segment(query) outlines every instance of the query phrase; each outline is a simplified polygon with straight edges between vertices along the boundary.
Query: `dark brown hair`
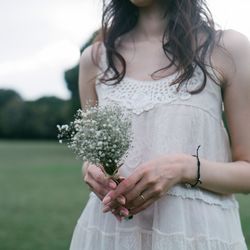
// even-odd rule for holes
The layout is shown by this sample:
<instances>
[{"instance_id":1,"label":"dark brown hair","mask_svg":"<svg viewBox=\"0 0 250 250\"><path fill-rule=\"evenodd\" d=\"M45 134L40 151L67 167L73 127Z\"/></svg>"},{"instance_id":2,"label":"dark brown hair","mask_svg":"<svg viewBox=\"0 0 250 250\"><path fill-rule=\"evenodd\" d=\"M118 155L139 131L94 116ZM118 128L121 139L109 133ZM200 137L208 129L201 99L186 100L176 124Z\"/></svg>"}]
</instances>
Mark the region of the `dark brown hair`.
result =
<instances>
[{"instance_id":1,"label":"dark brown hair","mask_svg":"<svg viewBox=\"0 0 250 250\"><path fill-rule=\"evenodd\" d=\"M166 56L170 60L170 64L165 67L154 72L151 76L160 71L168 69L174 65L177 72L183 72L171 84L179 84L178 88L186 81L192 77L196 67L199 67L202 71L204 76L202 85L190 93L198 93L204 89L207 80L207 76L214 78L206 68L211 65L211 54L216 42L216 32L211 13L208 8L205 0L165 0L166 4L166 10L165 14L167 18L165 30L162 39L162 47ZM126 73L126 61L116 49L116 41L119 37L133 29L137 23L139 15L139 8L134 5L128 0L103 0L102 35L102 39L106 49L107 67L102 77L100 78L101 82L106 83L113 80L115 85L122 80ZM122 70L119 72L114 62L116 58L122 64ZM207 65L206 58L209 54L209 65ZM199 34L203 34L204 39L201 41ZM112 72L112 77L108 76L108 72Z\"/></svg>"}]
</instances>

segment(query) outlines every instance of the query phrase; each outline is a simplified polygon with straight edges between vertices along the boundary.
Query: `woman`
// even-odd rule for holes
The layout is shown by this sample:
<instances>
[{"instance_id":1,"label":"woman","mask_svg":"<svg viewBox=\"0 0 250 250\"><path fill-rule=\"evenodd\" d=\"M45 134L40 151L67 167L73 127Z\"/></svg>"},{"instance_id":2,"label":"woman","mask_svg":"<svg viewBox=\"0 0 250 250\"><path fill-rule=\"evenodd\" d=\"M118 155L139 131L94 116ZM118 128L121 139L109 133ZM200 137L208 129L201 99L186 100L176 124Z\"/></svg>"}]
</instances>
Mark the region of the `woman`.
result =
<instances>
[{"instance_id":1,"label":"woman","mask_svg":"<svg viewBox=\"0 0 250 250\"><path fill-rule=\"evenodd\" d=\"M250 193L250 134L248 130L250 123L250 45L246 37L235 31L216 31L205 2L200 0L113 0L104 5L102 42L97 42L83 52L80 63L80 72L79 85L81 102L83 109L87 101L96 104L118 103L132 113L134 140L127 159L119 171L126 178L118 185L107 179L100 169L93 165L84 164L84 180L92 189L89 200L76 226L71 244L71 250L121 250L125 249L136 250L247 250L245 240L242 233L237 202L232 193ZM231 142L222 121L222 108L224 106ZM123 219L132 215L133 219Z\"/></svg>"}]
</instances>

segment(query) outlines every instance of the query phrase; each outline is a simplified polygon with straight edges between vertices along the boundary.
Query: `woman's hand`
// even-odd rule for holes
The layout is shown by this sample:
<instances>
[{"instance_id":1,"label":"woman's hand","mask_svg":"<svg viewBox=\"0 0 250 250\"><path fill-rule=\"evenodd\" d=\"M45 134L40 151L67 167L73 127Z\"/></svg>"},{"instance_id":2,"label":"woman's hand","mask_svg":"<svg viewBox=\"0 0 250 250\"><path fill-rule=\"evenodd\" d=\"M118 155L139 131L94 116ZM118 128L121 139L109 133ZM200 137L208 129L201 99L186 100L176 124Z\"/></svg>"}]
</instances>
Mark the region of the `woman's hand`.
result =
<instances>
[{"instance_id":1,"label":"woman's hand","mask_svg":"<svg viewBox=\"0 0 250 250\"><path fill-rule=\"evenodd\" d=\"M102 170L102 169L95 165L91 164L88 162L84 162L82 169L83 178L85 183L89 186L90 190L94 192L100 200L104 200L103 199L111 190L115 190L117 186L117 184L111 179L106 176ZM113 209L112 212L116 217L119 221L121 218L120 214L122 210L122 205L126 204L125 203L125 197L121 196L118 196L114 201L113 203L116 207L116 209Z\"/></svg>"},{"instance_id":2,"label":"woman's hand","mask_svg":"<svg viewBox=\"0 0 250 250\"><path fill-rule=\"evenodd\" d=\"M117 186L115 182L112 180L106 177L102 170L97 166L88 162L84 162L82 169L83 177L85 183L89 186L90 190L94 192L98 197L101 201L105 195L111 190L114 190L116 187Z\"/></svg>"},{"instance_id":3,"label":"woman's hand","mask_svg":"<svg viewBox=\"0 0 250 250\"><path fill-rule=\"evenodd\" d=\"M163 196L172 186L176 184L184 181L184 173L187 166L194 169L193 172L193 180L195 180L195 175L196 159L189 155L180 154L178 155L173 155L163 156L144 163L135 170L134 173L118 185L116 189L109 192L104 198L103 203L107 208L107 206L111 209L116 208L115 199L122 195L126 197L126 202L125 206L130 214L133 215L143 210L149 206L154 202Z\"/></svg>"}]
</instances>

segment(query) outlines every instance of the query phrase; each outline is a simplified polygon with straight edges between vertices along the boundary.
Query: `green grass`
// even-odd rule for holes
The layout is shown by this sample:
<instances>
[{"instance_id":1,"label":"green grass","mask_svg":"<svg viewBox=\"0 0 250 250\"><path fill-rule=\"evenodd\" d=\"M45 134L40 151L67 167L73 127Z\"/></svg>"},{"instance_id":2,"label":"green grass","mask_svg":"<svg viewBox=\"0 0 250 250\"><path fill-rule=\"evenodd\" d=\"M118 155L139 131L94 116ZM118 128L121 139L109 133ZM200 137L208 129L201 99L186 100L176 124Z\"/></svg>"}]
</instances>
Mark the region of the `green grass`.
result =
<instances>
[{"instance_id":1,"label":"green grass","mask_svg":"<svg viewBox=\"0 0 250 250\"><path fill-rule=\"evenodd\" d=\"M84 206L88 196L87 188L83 184L81 177L81 162L74 160L74 157L66 147L55 142L9 142L5 141L0 143L0 220L1 224L0 229L0 249L9 250L50 250L69 249L69 244L75 224Z\"/></svg>"},{"instance_id":2,"label":"green grass","mask_svg":"<svg viewBox=\"0 0 250 250\"><path fill-rule=\"evenodd\" d=\"M68 249L75 224L88 198L88 191L81 178L81 162L74 159L74 155L63 145L59 145L57 142L21 141L0 141L0 249L7 250L59 250ZM245 195L237 195L240 205L240 209L243 231L250 250L250 197Z\"/></svg>"},{"instance_id":3,"label":"green grass","mask_svg":"<svg viewBox=\"0 0 250 250\"><path fill-rule=\"evenodd\" d=\"M247 244L249 250L250 248L250 195L238 194L236 197L239 202L240 206L240 214L242 226L243 231Z\"/></svg>"}]
</instances>

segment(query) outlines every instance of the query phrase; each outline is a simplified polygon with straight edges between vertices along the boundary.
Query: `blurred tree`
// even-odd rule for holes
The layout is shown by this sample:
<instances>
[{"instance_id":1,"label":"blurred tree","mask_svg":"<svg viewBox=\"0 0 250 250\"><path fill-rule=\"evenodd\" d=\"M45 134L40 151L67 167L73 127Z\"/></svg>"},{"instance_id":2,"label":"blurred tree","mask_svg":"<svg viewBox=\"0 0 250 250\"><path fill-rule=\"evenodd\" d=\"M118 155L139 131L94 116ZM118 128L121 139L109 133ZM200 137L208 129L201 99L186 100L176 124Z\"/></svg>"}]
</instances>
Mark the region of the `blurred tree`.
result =
<instances>
[{"instance_id":1,"label":"blurred tree","mask_svg":"<svg viewBox=\"0 0 250 250\"><path fill-rule=\"evenodd\" d=\"M56 139L58 132L56 126L58 124L63 124L68 123L72 119L71 114L71 105L69 100L67 101L60 99L56 97L43 97L35 101L23 101L21 97L15 91L11 90L0 90L0 138L17 139L25 138L26 139Z\"/></svg>"},{"instance_id":2,"label":"blurred tree","mask_svg":"<svg viewBox=\"0 0 250 250\"><path fill-rule=\"evenodd\" d=\"M56 139L57 135L57 129L55 125L69 123L73 118L73 116L78 108L80 108L79 92L78 87L78 78L79 64L63 73L67 84L67 88L71 91L71 100L65 101L55 97L44 97L34 101L23 101L19 94L12 90L0 90L0 138L23 138L36 139L40 138L47 139ZM100 39L100 29L94 33L86 43L85 43L81 49L81 53L91 44L95 41Z\"/></svg>"},{"instance_id":3,"label":"blurred tree","mask_svg":"<svg viewBox=\"0 0 250 250\"><path fill-rule=\"evenodd\" d=\"M0 109L7 103L11 100L16 99L20 99L20 100L22 99L20 95L15 91L10 89L0 89Z\"/></svg>"},{"instance_id":4,"label":"blurred tree","mask_svg":"<svg viewBox=\"0 0 250 250\"><path fill-rule=\"evenodd\" d=\"M26 117L24 125L23 138L37 138L56 139L58 130L57 132L56 124L64 124L69 122L71 118L70 117L70 101L65 101L60 99L56 97L43 97L35 101L26 102L26 111L22 116Z\"/></svg>"},{"instance_id":5,"label":"blurred tree","mask_svg":"<svg viewBox=\"0 0 250 250\"><path fill-rule=\"evenodd\" d=\"M67 87L71 93L71 102L72 108L71 115L73 115L76 111L76 110L80 108L79 91L78 87L79 67L79 62L77 65L70 69L66 71L65 70L64 77L67 84ZM81 49L81 53L90 45L95 41L99 39L100 39L100 30L97 31L93 33L93 34L89 39L83 46Z\"/></svg>"},{"instance_id":6,"label":"blurred tree","mask_svg":"<svg viewBox=\"0 0 250 250\"><path fill-rule=\"evenodd\" d=\"M0 92L0 137L20 137L17 135L21 134L22 128L22 114L25 108L25 106L24 102L18 93L12 90L6 89L1 89Z\"/></svg>"}]
</instances>

